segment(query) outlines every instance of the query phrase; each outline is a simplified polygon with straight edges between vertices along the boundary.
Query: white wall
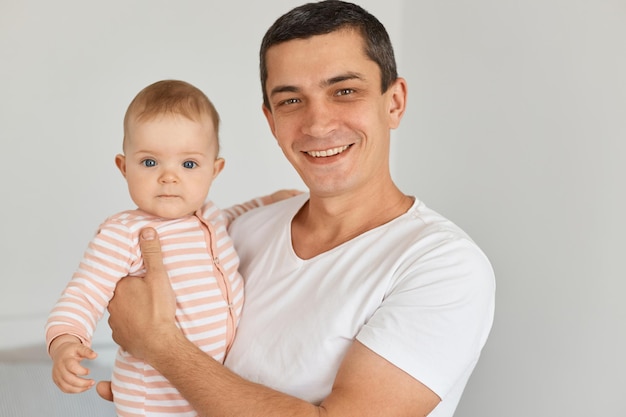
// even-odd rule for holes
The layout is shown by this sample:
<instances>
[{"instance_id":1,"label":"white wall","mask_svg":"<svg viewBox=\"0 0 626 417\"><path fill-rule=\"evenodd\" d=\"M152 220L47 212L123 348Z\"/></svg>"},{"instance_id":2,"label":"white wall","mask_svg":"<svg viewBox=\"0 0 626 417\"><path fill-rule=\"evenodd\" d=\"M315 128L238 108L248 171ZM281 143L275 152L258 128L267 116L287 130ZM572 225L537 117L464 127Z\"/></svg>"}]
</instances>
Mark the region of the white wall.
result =
<instances>
[{"instance_id":1,"label":"white wall","mask_svg":"<svg viewBox=\"0 0 626 417\"><path fill-rule=\"evenodd\" d=\"M497 272L498 294L495 326L457 413L460 417L575 416L624 416L626 409L620 400L626 386L626 340L625 273L620 261L624 249L626 152L626 5L623 0L437 1L362 1L363 5L387 24L395 44L401 74L408 79L410 96L406 119L394 136L393 173L401 187L462 225L487 252ZM213 99L222 117L222 149L228 164L212 189L212 199L224 206L283 187L301 187L301 183L281 155L262 118L257 55L261 35L277 16L301 1L269 0L263 2L149 1L89 3L76 0L44 1L0 1L0 138L2 149L3 196L0 205L0 349L41 342L44 318L73 271L95 227L109 214L130 207L124 182L112 163L121 146L121 121L128 102L143 86L162 78L181 78L198 85ZM108 342L104 322L99 342Z\"/></svg>"},{"instance_id":2,"label":"white wall","mask_svg":"<svg viewBox=\"0 0 626 417\"><path fill-rule=\"evenodd\" d=\"M626 241L626 1L567 0L479 1L406 1L404 25L403 73L410 78L409 113L403 122L397 145L396 172L399 183L464 227L485 250L494 264L498 286L495 326L456 415L466 417L585 416L626 417L626 359L626 275L623 263Z\"/></svg>"},{"instance_id":3,"label":"white wall","mask_svg":"<svg viewBox=\"0 0 626 417\"><path fill-rule=\"evenodd\" d=\"M125 183L114 164L114 156L121 151L122 121L126 107L140 89L159 79L174 78L191 82L205 91L218 108L222 121L220 136L226 167L213 185L210 196L219 205L224 207L282 188L305 188L276 145L261 112L262 99L258 71L258 49L264 32L280 14L302 3L298 0L275 0L260 2L225 2L190 0L175 2L164 0L110 1L97 3L74 0L0 0L0 138L3 156L0 173L5 180L0 209L0 280L0 349L13 349L24 345L41 343L46 316L78 264L87 243L102 220L112 213L133 207ZM384 5L374 0L361 2L390 26L390 32L400 39L398 25L402 1L395 0ZM109 328L103 323L98 329L94 343L111 346Z\"/></svg>"}]
</instances>

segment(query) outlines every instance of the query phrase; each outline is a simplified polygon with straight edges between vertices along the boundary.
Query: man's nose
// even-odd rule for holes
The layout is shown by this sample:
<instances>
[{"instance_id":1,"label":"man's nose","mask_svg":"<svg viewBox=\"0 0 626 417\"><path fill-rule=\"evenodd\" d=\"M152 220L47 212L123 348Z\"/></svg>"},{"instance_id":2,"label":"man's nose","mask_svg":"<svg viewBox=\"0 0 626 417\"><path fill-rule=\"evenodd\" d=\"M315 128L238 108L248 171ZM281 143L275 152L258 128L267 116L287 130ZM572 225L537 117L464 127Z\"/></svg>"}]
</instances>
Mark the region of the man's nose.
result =
<instances>
[{"instance_id":1,"label":"man's nose","mask_svg":"<svg viewBox=\"0 0 626 417\"><path fill-rule=\"evenodd\" d=\"M304 133L313 137L324 137L335 128L334 122L336 121L335 114L336 109L333 109L331 105L323 100L317 100L307 102L303 127L303 133Z\"/></svg>"}]
</instances>

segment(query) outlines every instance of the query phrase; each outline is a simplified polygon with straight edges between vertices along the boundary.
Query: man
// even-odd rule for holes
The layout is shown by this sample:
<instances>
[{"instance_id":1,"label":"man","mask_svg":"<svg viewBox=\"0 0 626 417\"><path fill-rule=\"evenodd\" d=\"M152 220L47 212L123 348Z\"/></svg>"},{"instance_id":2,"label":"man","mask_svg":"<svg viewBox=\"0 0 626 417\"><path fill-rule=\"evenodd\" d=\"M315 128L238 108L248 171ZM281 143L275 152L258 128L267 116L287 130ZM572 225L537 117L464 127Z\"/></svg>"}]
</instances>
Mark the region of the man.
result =
<instances>
[{"instance_id":1,"label":"man","mask_svg":"<svg viewBox=\"0 0 626 417\"><path fill-rule=\"evenodd\" d=\"M145 279L127 278L120 282L109 308L114 339L130 353L145 360L166 376L202 416L425 416L452 416L492 325L494 305L494 276L487 258L463 231L416 199L401 192L393 182L389 170L390 130L398 127L406 107L407 82L397 76L392 46L383 25L357 5L336 1L326 1L297 7L277 20L264 37L260 55L265 117L282 151L307 185L309 192L265 208L256 209L236 220L230 230L241 259L241 273L246 278L244 311L234 344L223 367L190 343L174 325L174 299L160 259L160 246L153 230L144 231L142 249L148 273ZM106 398L111 398L105 383L98 390Z\"/></svg>"}]
</instances>

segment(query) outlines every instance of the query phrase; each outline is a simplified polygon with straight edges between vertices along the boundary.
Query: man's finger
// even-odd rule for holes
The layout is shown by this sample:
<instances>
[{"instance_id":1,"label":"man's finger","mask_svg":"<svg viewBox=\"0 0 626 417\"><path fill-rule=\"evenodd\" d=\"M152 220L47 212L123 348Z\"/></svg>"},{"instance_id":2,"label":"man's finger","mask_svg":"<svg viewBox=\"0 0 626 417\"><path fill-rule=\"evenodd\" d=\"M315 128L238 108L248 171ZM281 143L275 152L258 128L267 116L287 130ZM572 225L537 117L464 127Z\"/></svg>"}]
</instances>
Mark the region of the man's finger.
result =
<instances>
[{"instance_id":1,"label":"man's finger","mask_svg":"<svg viewBox=\"0 0 626 417\"><path fill-rule=\"evenodd\" d=\"M96 386L96 390L99 396L104 399L108 401L113 401L113 394L111 389L111 385L110 381L99 381Z\"/></svg>"},{"instance_id":2,"label":"man's finger","mask_svg":"<svg viewBox=\"0 0 626 417\"><path fill-rule=\"evenodd\" d=\"M140 232L139 242L144 264L146 268L146 275L148 279L154 276L159 276L161 271L164 271L160 242L156 230L152 228L145 228Z\"/></svg>"}]
</instances>

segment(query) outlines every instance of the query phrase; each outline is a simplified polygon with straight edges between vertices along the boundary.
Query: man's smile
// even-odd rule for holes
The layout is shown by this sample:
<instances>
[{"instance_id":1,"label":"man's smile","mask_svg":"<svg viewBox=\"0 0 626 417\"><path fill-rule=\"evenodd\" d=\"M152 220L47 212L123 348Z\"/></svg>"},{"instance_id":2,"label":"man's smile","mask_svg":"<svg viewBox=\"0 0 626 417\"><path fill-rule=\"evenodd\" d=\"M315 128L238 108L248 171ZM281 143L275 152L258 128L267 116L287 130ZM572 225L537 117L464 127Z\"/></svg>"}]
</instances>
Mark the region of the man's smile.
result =
<instances>
[{"instance_id":1,"label":"man's smile","mask_svg":"<svg viewBox=\"0 0 626 417\"><path fill-rule=\"evenodd\" d=\"M321 157L326 157L333 156L339 154L343 152L351 146L352 145L345 145L343 146L342 146L325 150L317 151L308 151L306 152L308 155L316 158Z\"/></svg>"}]
</instances>

